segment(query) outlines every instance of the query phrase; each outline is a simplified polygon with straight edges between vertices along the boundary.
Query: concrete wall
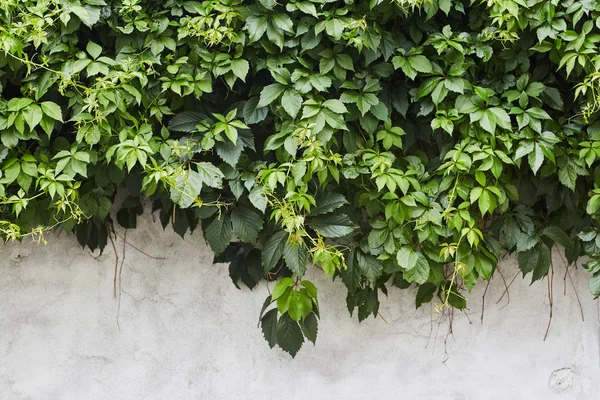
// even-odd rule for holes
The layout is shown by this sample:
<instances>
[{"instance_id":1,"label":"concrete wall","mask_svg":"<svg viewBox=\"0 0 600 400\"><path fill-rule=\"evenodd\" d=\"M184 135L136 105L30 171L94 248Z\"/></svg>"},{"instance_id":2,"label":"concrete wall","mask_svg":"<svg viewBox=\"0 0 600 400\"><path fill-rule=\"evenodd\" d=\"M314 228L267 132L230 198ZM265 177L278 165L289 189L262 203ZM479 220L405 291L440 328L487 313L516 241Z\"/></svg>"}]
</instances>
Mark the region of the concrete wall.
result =
<instances>
[{"instance_id":1,"label":"concrete wall","mask_svg":"<svg viewBox=\"0 0 600 400\"><path fill-rule=\"evenodd\" d=\"M50 236L48 247L29 243L0 246L0 400L104 399L109 400L166 399L377 399L470 400L600 399L599 310L586 289L587 277L583 270L570 270L581 301L586 322L582 320L575 292L568 278L564 296L563 278L565 270L559 255L555 253L554 302L553 320L547 340L543 341L549 311L546 280L530 286L518 276L510 290L510 301L497 302L505 288L499 274L488 287L483 326L480 322L483 284L470 297L470 310L454 315L453 334L448 336L448 319L440 319L430 306L414 310L414 292L393 290L381 306L381 317L360 324L348 315L342 283L331 284L316 274L312 275L320 289L322 316L317 346L306 345L294 360L279 350L270 350L257 327L257 316L268 289L264 284L252 291L234 289L224 265L211 265L212 255L198 233L182 240L171 231L164 232L146 213L137 230L128 232L127 240L150 255L163 256L166 260L152 259L127 246L122 276L121 305L113 296L114 253L110 247L101 257L80 248L72 236ZM516 272L515 260L507 260L499 267L508 281ZM120 253L123 242L116 242Z\"/></svg>"}]
</instances>

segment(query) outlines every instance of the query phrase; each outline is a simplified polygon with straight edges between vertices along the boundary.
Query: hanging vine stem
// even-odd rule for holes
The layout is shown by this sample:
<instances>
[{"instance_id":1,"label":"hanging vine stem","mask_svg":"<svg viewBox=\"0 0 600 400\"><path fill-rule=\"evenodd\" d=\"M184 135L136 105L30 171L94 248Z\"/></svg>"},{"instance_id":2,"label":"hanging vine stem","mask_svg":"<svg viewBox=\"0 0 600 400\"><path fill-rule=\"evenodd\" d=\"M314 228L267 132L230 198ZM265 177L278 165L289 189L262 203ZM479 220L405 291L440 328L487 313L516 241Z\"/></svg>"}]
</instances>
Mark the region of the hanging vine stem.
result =
<instances>
[{"instance_id":1,"label":"hanging vine stem","mask_svg":"<svg viewBox=\"0 0 600 400\"><path fill-rule=\"evenodd\" d=\"M551 256L550 261L551 271L549 275L547 276L548 286L549 312L549 318L548 323L544 337L544 342L547 338L553 317L553 286L554 270L554 266L553 261Z\"/></svg>"},{"instance_id":2,"label":"hanging vine stem","mask_svg":"<svg viewBox=\"0 0 600 400\"><path fill-rule=\"evenodd\" d=\"M107 235L110 240L114 252L115 258L115 265L113 283L114 294L114 298L118 297L117 296L117 278L119 261L119 257L113 236L114 235L116 239L116 233L114 229L112 222L106 222Z\"/></svg>"},{"instance_id":3,"label":"hanging vine stem","mask_svg":"<svg viewBox=\"0 0 600 400\"><path fill-rule=\"evenodd\" d=\"M502 309L508 305L509 303L510 305L510 291L509 293L507 282L504 276L504 275L498 265L496 269L496 270L500 275L504 284L505 288L505 291L507 295L507 304L502 307L501 309ZM499 303L501 299L496 302L497 305Z\"/></svg>"},{"instance_id":4,"label":"hanging vine stem","mask_svg":"<svg viewBox=\"0 0 600 400\"><path fill-rule=\"evenodd\" d=\"M121 330L119 322L119 318L121 305L122 289L122 273L126 255L126 248L127 228L124 233L122 256L119 272L118 283L118 305L116 317L116 321L118 329Z\"/></svg>"},{"instance_id":5,"label":"hanging vine stem","mask_svg":"<svg viewBox=\"0 0 600 400\"><path fill-rule=\"evenodd\" d=\"M583 308L578 292L577 288L575 285L570 273L570 266L563 257L563 256L560 251L558 253L563 263L566 267L566 277L567 275L574 291L578 304L583 323L585 320ZM564 291L564 295L566 295L566 280L565 282Z\"/></svg>"}]
</instances>

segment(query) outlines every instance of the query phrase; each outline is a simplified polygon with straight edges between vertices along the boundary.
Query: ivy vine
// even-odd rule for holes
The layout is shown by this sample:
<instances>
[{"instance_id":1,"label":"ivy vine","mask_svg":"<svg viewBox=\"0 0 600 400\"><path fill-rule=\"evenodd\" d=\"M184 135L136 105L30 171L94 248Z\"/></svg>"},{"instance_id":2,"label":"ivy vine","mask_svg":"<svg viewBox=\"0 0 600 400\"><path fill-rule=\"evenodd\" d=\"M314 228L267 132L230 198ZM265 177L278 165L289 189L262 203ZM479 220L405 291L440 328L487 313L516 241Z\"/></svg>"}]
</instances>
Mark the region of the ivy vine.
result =
<instances>
[{"instance_id":1,"label":"ivy vine","mask_svg":"<svg viewBox=\"0 0 600 400\"><path fill-rule=\"evenodd\" d=\"M253 288L262 280L275 282L259 316L266 342L295 356L305 341L316 342L319 316L318 288L304 277L307 268L320 268L326 276L341 279L347 288L347 308L361 320L378 314L379 298L393 288L417 287L416 306L435 300L437 309L466 307L465 292L492 277L503 254L517 254L520 271L537 282L550 274L552 247L561 246L570 264L585 256L592 296L600 296L600 124L596 115L600 105L600 3L596 1L554 0L288 0L208 0L3 0L0 5L0 233L5 241L30 237L44 242L44 232L60 228L74 233L82 245L104 250L112 231L111 211L117 190L128 194L116 213L117 224L133 229L147 198L165 227L170 224L182 236L200 226L217 262L228 263L232 282Z\"/></svg>"}]
</instances>

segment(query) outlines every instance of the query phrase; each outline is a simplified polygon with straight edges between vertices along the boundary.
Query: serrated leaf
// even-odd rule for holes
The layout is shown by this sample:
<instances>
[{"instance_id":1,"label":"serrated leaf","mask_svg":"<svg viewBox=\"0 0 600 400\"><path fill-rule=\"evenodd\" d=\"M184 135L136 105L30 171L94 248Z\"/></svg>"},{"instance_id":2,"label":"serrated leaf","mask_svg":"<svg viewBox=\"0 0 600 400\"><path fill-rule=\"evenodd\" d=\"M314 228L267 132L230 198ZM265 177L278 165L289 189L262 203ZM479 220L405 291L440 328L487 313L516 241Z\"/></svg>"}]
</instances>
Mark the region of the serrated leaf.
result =
<instances>
[{"instance_id":1,"label":"serrated leaf","mask_svg":"<svg viewBox=\"0 0 600 400\"><path fill-rule=\"evenodd\" d=\"M222 214L220 218L216 217L208 226L205 230L205 238L215 254L217 255L221 253L226 249L230 242L232 237L232 229L231 220L229 214Z\"/></svg>"},{"instance_id":2,"label":"serrated leaf","mask_svg":"<svg viewBox=\"0 0 600 400\"><path fill-rule=\"evenodd\" d=\"M245 79L249 71L249 62L244 59L235 59L231 61L231 69L235 76L245 82Z\"/></svg>"},{"instance_id":3,"label":"serrated leaf","mask_svg":"<svg viewBox=\"0 0 600 400\"><path fill-rule=\"evenodd\" d=\"M48 101L45 101L40 104L42 110L44 114L53 119L57 121L63 122L61 109L56 103Z\"/></svg>"},{"instance_id":4,"label":"serrated leaf","mask_svg":"<svg viewBox=\"0 0 600 400\"><path fill-rule=\"evenodd\" d=\"M235 144L231 141L217 142L215 145L215 150L221 159L225 162L233 167L235 167L241 155L242 151L244 147L242 139L239 136Z\"/></svg>"},{"instance_id":5,"label":"serrated leaf","mask_svg":"<svg viewBox=\"0 0 600 400\"><path fill-rule=\"evenodd\" d=\"M283 250L284 246L287 241L288 232L282 231L278 231L269 238L266 242L263 248L262 253L262 263L265 273L271 271L277 264L281 258L283 254Z\"/></svg>"},{"instance_id":6,"label":"serrated leaf","mask_svg":"<svg viewBox=\"0 0 600 400\"><path fill-rule=\"evenodd\" d=\"M285 91L282 97L281 102L282 106L287 113L294 119L298 114L302 105L302 97L295 90L291 89L286 91Z\"/></svg>"},{"instance_id":7,"label":"serrated leaf","mask_svg":"<svg viewBox=\"0 0 600 400\"><path fill-rule=\"evenodd\" d=\"M196 130L196 126L205 118L201 113L195 112L183 112L174 116L169 123L168 128L173 131L182 132L191 132Z\"/></svg>"},{"instance_id":8,"label":"serrated leaf","mask_svg":"<svg viewBox=\"0 0 600 400\"><path fill-rule=\"evenodd\" d=\"M383 270L383 266L382 262L373 256L359 252L357 252L356 257L356 266L358 270L364 276L372 283L375 284L377 280L380 276Z\"/></svg>"},{"instance_id":9,"label":"serrated leaf","mask_svg":"<svg viewBox=\"0 0 600 400\"><path fill-rule=\"evenodd\" d=\"M422 253L418 253L418 258L415 267L409 270L405 270L403 273L403 278L409 282L415 282L419 284L424 284L427 280L429 276L430 271L430 267L429 263L425 257Z\"/></svg>"},{"instance_id":10,"label":"serrated leaf","mask_svg":"<svg viewBox=\"0 0 600 400\"><path fill-rule=\"evenodd\" d=\"M590 279L589 284L589 289L592 294L594 297L594 299L600 297L600 274L598 273Z\"/></svg>"},{"instance_id":11,"label":"serrated leaf","mask_svg":"<svg viewBox=\"0 0 600 400\"><path fill-rule=\"evenodd\" d=\"M268 107L258 107L259 97L255 96L247 100L244 106L243 111L244 121L247 125L260 123L265 119L268 113Z\"/></svg>"},{"instance_id":12,"label":"serrated leaf","mask_svg":"<svg viewBox=\"0 0 600 400\"><path fill-rule=\"evenodd\" d=\"M553 240L557 244L565 248L569 248L572 247L572 242L568 235L560 228L556 226L551 226L544 228L541 233L542 236L545 236Z\"/></svg>"},{"instance_id":13,"label":"serrated leaf","mask_svg":"<svg viewBox=\"0 0 600 400\"><path fill-rule=\"evenodd\" d=\"M398 251L397 256L397 260L399 265L403 268L409 270L413 269L416 265L419 257L419 253L414 251L408 246L404 246Z\"/></svg>"},{"instance_id":14,"label":"serrated leaf","mask_svg":"<svg viewBox=\"0 0 600 400\"><path fill-rule=\"evenodd\" d=\"M525 277L526 273L532 272L532 282L541 279L547 275L550 267L551 257L550 249L545 244L539 243L530 250L518 254L518 261L519 267Z\"/></svg>"},{"instance_id":15,"label":"serrated leaf","mask_svg":"<svg viewBox=\"0 0 600 400\"><path fill-rule=\"evenodd\" d=\"M263 224L263 219L261 215L247 208L236 208L231 213L231 217L233 232L242 242L255 244L256 242L258 234L262 228Z\"/></svg>"},{"instance_id":16,"label":"serrated leaf","mask_svg":"<svg viewBox=\"0 0 600 400\"><path fill-rule=\"evenodd\" d=\"M212 188L222 188L222 180L224 176L220 169L210 163L206 162L200 162L196 163L197 172L203 184L208 186Z\"/></svg>"},{"instance_id":17,"label":"serrated leaf","mask_svg":"<svg viewBox=\"0 0 600 400\"><path fill-rule=\"evenodd\" d=\"M567 187L573 191L575 190L576 183L577 177L577 173L574 166L569 162L562 168L559 168L558 175L560 182Z\"/></svg>"},{"instance_id":18,"label":"serrated leaf","mask_svg":"<svg viewBox=\"0 0 600 400\"><path fill-rule=\"evenodd\" d=\"M318 319L314 313L310 313L307 317L300 321L299 320L299 325L306 339L310 341L315 345L318 333Z\"/></svg>"},{"instance_id":19,"label":"serrated leaf","mask_svg":"<svg viewBox=\"0 0 600 400\"><path fill-rule=\"evenodd\" d=\"M261 328L264 338L268 343L271 349L277 344L277 327L278 323L277 318L277 309L272 309L267 312L260 320L261 324Z\"/></svg>"},{"instance_id":20,"label":"serrated leaf","mask_svg":"<svg viewBox=\"0 0 600 400\"><path fill-rule=\"evenodd\" d=\"M538 252L539 256L536 264L532 274L532 282L536 281L541 279L547 275L549 271L551 262L551 252L549 247L544 244L538 244Z\"/></svg>"},{"instance_id":21,"label":"serrated leaf","mask_svg":"<svg viewBox=\"0 0 600 400\"><path fill-rule=\"evenodd\" d=\"M423 304L431 301L438 287L432 283L428 282L419 286L417 292L415 301L415 305L417 309Z\"/></svg>"},{"instance_id":22,"label":"serrated leaf","mask_svg":"<svg viewBox=\"0 0 600 400\"><path fill-rule=\"evenodd\" d=\"M258 209L264 213L266 209L267 203L267 199L263 191L262 187L255 185L249 194L249 199L253 206L254 206Z\"/></svg>"},{"instance_id":23,"label":"serrated leaf","mask_svg":"<svg viewBox=\"0 0 600 400\"><path fill-rule=\"evenodd\" d=\"M342 194L331 192L325 192L317 196L316 201L316 206L311 209L310 215L319 215L326 214L335 210L343 206L349 202L346 199Z\"/></svg>"},{"instance_id":24,"label":"serrated leaf","mask_svg":"<svg viewBox=\"0 0 600 400\"><path fill-rule=\"evenodd\" d=\"M301 329L297 322L291 319L287 314L283 314L280 318L277 324L277 343L281 349L287 352L293 357L295 356L302 346L304 339Z\"/></svg>"},{"instance_id":25,"label":"serrated leaf","mask_svg":"<svg viewBox=\"0 0 600 400\"><path fill-rule=\"evenodd\" d=\"M431 62L424 56L420 55L416 55L408 58L408 62L412 68L419 72L424 73L429 73L433 72L433 68Z\"/></svg>"},{"instance_id":26,"label":"serrated leaf","mask_svg":"<svg viewBox=\"0 0 600 400\"><path fill-rule=\"evenodd\" d=\"M309 226L325 237L335 238L338 237L342 237L351 234L355 228L354 224L347 215L340 213L331 213L320 216L316 216L310 219Z\"/></svg>"},{"instance_id":27,"label":"serrated leaf","mask_svg":"<svg viewBox=\"0 0 600 400\"><path fill-rule=\"evenodd\" d=\"M274 83L263 88L260 94L260 99L256 107L265 107L270 105L281 96L286 89L284 85L278 83Z\"/></svg>"},{"instance_id":28,"label":"serrated leaf","mask_svg":"<svg viewBox=\"0 0 600 400\"><path fill-rule=\"evenodd\" d=\"M86 46L86 49L88 53L93 59L97 59L100 55L102 51L102 47L95 43L91 41L90 40Z\"/></svg>"},{"instance_id":29,"label":"serrated leaf","mask_svg":"<svg viewBox=\"0 0 600 400\"><path fill-rule=\"evenodd\" d=\"M340 271L340 275L349 292L354 292L358 287L360 283L361 279L361 274L357 265L356 261L355 250L351 250L345 257L346 263L346 268L341 270Z\"/></svg>"},{"instance_id":30,"label":"serrated leaf","mask_svg":"<svg viewBox=\"0 0 600 400\"><path fill-rule=\"evenodd\" d=\"M285 261L287 267L296 275L300 277L304 275L308 258L308 250L303 246L299 244L293 243L286 241L284 245L283 252L283 257Z\"/></svg>"}]
</instances>

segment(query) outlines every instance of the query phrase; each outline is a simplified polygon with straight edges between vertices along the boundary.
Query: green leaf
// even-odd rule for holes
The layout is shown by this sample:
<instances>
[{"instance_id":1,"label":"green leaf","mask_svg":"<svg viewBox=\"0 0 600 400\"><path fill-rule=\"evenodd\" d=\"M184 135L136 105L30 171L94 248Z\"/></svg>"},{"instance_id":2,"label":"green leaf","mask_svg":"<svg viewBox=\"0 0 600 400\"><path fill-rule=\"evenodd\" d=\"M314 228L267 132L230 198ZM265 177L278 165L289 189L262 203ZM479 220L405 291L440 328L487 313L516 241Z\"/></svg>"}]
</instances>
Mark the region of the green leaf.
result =
<instances>
[{"instance_id":1,"label":"green leaf","mask_svg":"<svg viewBox=\"0 0 600 400\"><path fill-rule=\"evenodd\" d=\"M304 275L308 258L308 251L305 247L300 244L292 243L286 241L284 245L283 252L283 257L285 261L287 267L296 275L300 277Z\"/></svg>"},{"instance_id":2,"label":"green leaf","mask_svg":"<svg viewBox=\"0 0 600 400\"><path fill-rule=\"evenodd\" d=\"M302 346L304 339L301 329L297 322L291 319L289 315L285 314L280 317L280 318L277 324L277 342L280 348L288 353L293 357L295 356Z\"/></svg>"},{"instance_id":3,"label":"green leaf","mask_svg":"<svg viewBox=\"0 0 600 400\"><path fill-rule=\"evenodd\" d=\"M98 58L102 51L102 47L97 44L91 41L90 40L86 46L86 49L88 53L94 60Z\"/></svg>"},{"instance_id":4,"label":"green leaf","mask_svg":"<svg viewBox=\"0 0 600 400\"><path fill-rule=\"evenodd\" d=\"M267 203L267 199L263 191L262 187L255 185L249 194L249 199L253 206L264 213L266 211Z\"/></svg>"},{"instance_id":5,"label":"green leaf","mask_svg":"<svg viewBox=\"0 0 600 400\"><path fill-rule=\"evenodd\" d=\"M232 229L231 220L229 214L222 214L219 218L217 215L205 230L205 238L215 254L217 255L221 253L226 249L230 242L232 237Z\"/></svg>"},{"instance_id":6,"label":"green leaf","mask_svg":"<svg viewBox=\"0 0 600 400\"><path fill-rule=\"evenodd\" d=\"M205 118L201 113L188 111L180 113L174 116L169 123L168 128L173 131L182 132L191 132L196 130L196 126Z\"/></svg>"},{"instance_id":7,"label":"green leaf","mask_svg":"<svg viewBox=\"0 0 600 400\"><path fill-rule=\"evenodd\" d=\"M233 232L242 242L249 243L256 243L257 237L263 225L263 220L261 215L247 208L240 208L238 209L234 209L231 213L231 217Z\"/></svg>"},{"instance_id":8,"label":"green leaf","mask_svg":"<svg viewBox=\"0 0 600 400\"><path fill-rule=\"evenodd\" d=\"M399 265L403 268L409 270L413 269L417 264L419 257L419 253L414 251L408 246L404 246L398 251L397 256L397 260Z\"/></svg>"},{"instance_id":9,"label":"green leaf","mask_svg":"<svg viewBox=\"0 0 600 400\"><path fill-rule=\"evenodd\" d=\"M349 112L344 104L344 103L339 100L335 99L330 99L325 101L322 105L332 111L338 114L344 114Z\"/></svg>"},{"instance_id":10,"label":"green leaf","mask_svg":"<svg viewBox=\"0 0 600 400\"><path fill-rule=\"evenodd\" d=\"M235 144L231 141L219 142L216 143L214 148L217 153L222 160L233 167L235 167L241 155L242 151L244 147L242 139L239 136Z\"/></svg>"},{"instance_id":11,"label":"green leaf","mask_svg":"<svg viewBox=\"0 0 600 400\"><path fill-rule=\"evenodd\" d=\"M26 108L23 112L23 117L25 121L29 126L32 131L34 130L37 125L41 122L43 116L42 111L39 105L32 104Z\"/></svg>"},{"instance_id":12,"label":"green leaf","mask_svg":"<svg viewBox=\"0 0 600 400\"><path fill-rule=\"evenodd\" d=\"M424 56L420 55L416 55L408 58L408 62L412 68L419 72L424 73L433 73L433 68L431 62Z\"/></svg>"},{"instance_id":13,"label":"green leaf","mask_svg":"<svg viewBox=\"0 0 600 400\"><path fill-rule=\"evenodd\" d=\"M273 348L277 343L277 309L272 309L267 312L260 320L261 328L265 339L268 343L270 348Z\"/></svg>"},{"instance_id":14,"label":"green leaf","mask_svg":"<svg viewBox=\"0 0 600 400\"><path fill-rule=\"evenodd\" d=\"M21 110L29 105L33 103L33 100L29 98L11 98L13 99L9 100L7 106L8 106L7 111L11 112L15 112Z\"/></svg>"},{"instance_id":15,"label":"green leaf","mask_svg":"<svg viewBox=\"0 0 600 400\"><path fill-rule=\"evenodd\" d=\"M573 244L571 240L567 234L563 230L556 226L550 226L543 229L541 233L542 236L545 236L553 240L557 244L565 248L571 248Z\"/></svg>"},{"instance_id":16,"label":"green leaf","mask_svg":"<svg viewBox=\"0 0 600 400\"><path fill-rule=\"evenodd\" d=\"M316 197L316 206L311 209L310 215L319 215L326 214L335 210L349 203L346 199L342 194L331 192L324 192Z\"/></svg>"},{"instance_id":17,"label":"green leaf","mask_svg":"<svg viewBox=\"0 0 600 400\"><path fill-rule=\"evenodd\" d=\"M564 167L559 169L558 174L559 179L561 183L573 191L575 190L576 183L577 179L577 173L574 166L571 162L567 162L567 163Z\"/></svg>"},{"instance_id":18,"label":"green leaf","mask_svg":"<svg viewBox=\"0 0 600 400\"><path fill-rule=\"evenodd\" d=\"M550 249L544 244L539 243L532 249L518 254L518 259L519 267L525 277L526 273L532 272L532 282L541 279L547 275L550 267L551 257Z\"/></svg>"},{"instance_id":19,"label":"green leaf","mask_svg":"<svg viewBox=\"0 0 600 400\"><path fill-rule=\"evenodd\" d=\"M266 18L263 16L250 15L246 20L245 29L249 32L250 42L255 42L259 40L265 33L267 29L268 24Z\"/></svg>"},{"instance_id":20,"label":"green leaf","mask_svg":"<svg viewBox=\"0 0 600 400\"><path fill-rule=\"evenodd\" d=\"M342 237L350 234L356 229L354 224L347 215L339 213L332 213L320 216L316 216L310 219L309 226L325 237L335 238L338 237Z\"/></svg>"},{"instance_id":21,"label":"green leaf","mask_svg":"<svg viewBox=\"0 0 600 400\"><path fill-rule=\"evenodd\" d=\"M277 300L281 298L288 289L294 286L295 282L292 278L287 277L285 278L284 278L276 284L271 295L272 300Z\"/></svg>"},{"instance_id":22,"label":"green leaf","mask_svg":"<svg viewBox=\"0 0 600 400\"><path fill-rule=\"evenodd\" d=\"M272 20L278 28L284 31L291 33L293 33L293 23L289 16L287 14L283 14L279 13L281 14L275 14L272 16Z\"/></svg>"},{"instance_id":23,"label":"green leaf","mask_svg":"<svg viewBox=\"0 0 600 400\"><path fill-rule=\"evenodd\" d=\"M350 292L354 292L359 286L361 279L361 273L359 269L358 264L356 261L356 253L353 249L352 251L345 255L346 263L346 268L341 270L340 271L340 275L344 283Z\"/></svg>"},{"instance_id":24,"label":"green leaf","mask_svg":"<svg viewBox=\"0 0 600 400\"><path fill-rule=\"evenodd\" d=\"M411 282L415 282L419 284L424 284L427 280L429 276L430 271L430 267L429 263L422 253L418 253L418 257L417 262L414 268L404 271L403 276L406 281Z\"/></svg>"},{"instance_id":25,"label":"green leaf","mask_svg":"<svg viewBox=\"0 0 600 400\"><path fill-rule=\"evenodd\" d=\"M600 274L597 273L597 274L590 279L589 284L589 289L592 294L596 300L600 295Z\"/></svg>"},{"instance_id":26,"label":"green leaf","mask_svg":"<svg viewBox=\"0 0 600 400\"><path fill-rule=\"evenodd\" d=\"M210 163L206 162L200 162L196 163L197 172L203 184L208 186L212 188L222 188L222 180L224 176L220 169Z\"/></svg>"},{"instance_id":27,"label":"green leaf","mask_svg":"<svg viewBox=\"0 0 600 400\"><path fill-rule=\"evenodd\" d=\"M63 122L61 109L60 108L57 104L49 101L45 101L40 104L42 110L44 114L53 119L57 121Z\"/></svg>"},{"instance_id":28,"label":"green leaf","mask_svg":"<svg viewBox=\"0 0 600 400\"><path fill-rule=\"evenodd\" d=\"M299 321L299 325L306 339L310 341L315 345L318 333L318 321L316 316L314 313L310 313L301 321Z\"/></svg>"},{"instance_id":29,"label":"green leaf","mask_svg":"<svg viewBox=\"0 0 600 400\"><path fill-rule=\"evenodd\" d=\"M257 107L265 107L270 105L281 96L286 89L285 86L278 83L274 83L263 88L260 94L260 100L257 105Z\"/></svg>"},{"instance_id":30,"label":"green leaf","mask_svg":"<svg viewBox=\"0 0 600 400\"><path fill-rule=\"evenodd\" d=\"M365 254L361 252L356 252L356 266L359 272L369 280L374 285L380 276L383 270L383 265L381 261L371 255Z\"/></svg>"},{"instance_id":31,"label":"green leaf","mask_svg":"<svg viewBox=\"0 0 600 400\"><path fill-rule=\"evenodd\" d=\"M301 289L300 291L292 291L290 294L288 311L287 312L290 317L295 321L299 322L311 313L313 304L311 299L307 294L305 289Z\"/></svg>"},{"instance_id":32,"label":"green leaf","mask_svg":"<svg viewBox=\"0 0 600 400\"><path fill-rule=\"evenodd\" d=\"M259 97L255 96L249 99L246 102L243 109L243 114L245 123L249 125L252 124L256 124L262 122L266 117L268 113L268 107L258 107Z\"/></svg>"},{"instance_id":33,"label":"green leaf","mask_svg":"<svg viewBox=\"0 0 600 400\"><path fill-rule=\"evenodd\" d=\"M287 113L294 119L295 119L299 112L302 105L302 97L295 90L292 89L285 91L282 97L281 102L282 106ZM261 100L262 98L262 92L261 94Z\"/></svg>"},{"instance_id":34,"label":"green leaf","mask_svg":"<svg viewBox=\"0 0 600 400\"><path fill-rule=\"evenodd\" d=\"M287 232L283 231L279 231L269 237L269 238L266 242L262 251L262 263L265 273L269 272L276 267L283 254L284 245L287 241Z\"/></svg>"},{"instance_id":35,"label":"green leaf","mask_svg":"<svg viewBox=\"0 0 600 400\"><path fill-rule=\"evenodd\" d=\"M428 282L423 284L418 287L417 293L415 301L416 308L418 309L422 304L430 302L433 298L434 295L437 290L437 286L432 283Z\"/></svg>"},{"instance_id":36,"label":"green leaf","mask_svg":"<svg viewBox=\"0 0 600 400\"><path fill-rule=\"evenodd\" d=\"M231 69L235 76L236 76L240 79L245 82L245 79L249 71L249 62L244 59L235 59L231 61Z\"/></svg>"},{"instance_id":37,"label":"green leaf","mask_svg":"<svg viewBox=\"0 0 600 400\"><path fill-rule=\"evenodd\" d=\"M491 261L486 257L479 253L480 254L475 254L474 261L474 269L478 272L479 276L488 281L491 277L493 269L493 265Z\"/></svg>"},{"instance_id":38,"label":"green leaf","mask_svg":"<svg viewBox=\"0 0 600 400\"><path fill-rule=\"evenodd\" d=\"M532 282L539 280L546 276L548 274L551 262L551 252L549 247L543 244L538 244L538 252L539 254L538 259L532 274Z\"/></svg>"}]
</instances>

